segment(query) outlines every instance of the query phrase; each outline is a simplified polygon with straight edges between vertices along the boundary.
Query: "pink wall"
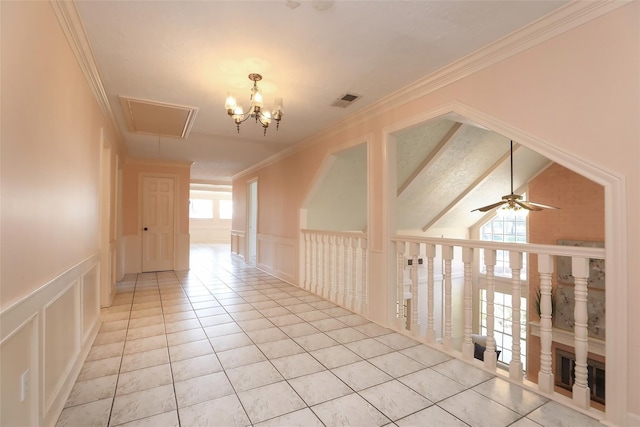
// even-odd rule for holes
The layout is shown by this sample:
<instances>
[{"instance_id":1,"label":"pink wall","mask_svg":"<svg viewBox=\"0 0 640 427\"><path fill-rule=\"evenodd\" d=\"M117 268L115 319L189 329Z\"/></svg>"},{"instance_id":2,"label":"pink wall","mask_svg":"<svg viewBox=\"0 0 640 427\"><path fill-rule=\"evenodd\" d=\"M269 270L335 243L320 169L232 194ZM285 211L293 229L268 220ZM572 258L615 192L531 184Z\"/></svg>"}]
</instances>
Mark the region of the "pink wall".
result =
<instances>
[{"instance_id":1,"label":"pink wall","mask_svg":"<svg viewBox=\"0 0 640 427\"><path fill-rule=\"evenodd\" d=\"M1 305L4 309L99 250L99 225L101 128L106 128L106 141L117 141L117 137L109 132L108 122L103 119L101 112L48 2L3 2L1 21L2 34L1 93L2 116L1 201Z\"/></svg>"}]
</instances>

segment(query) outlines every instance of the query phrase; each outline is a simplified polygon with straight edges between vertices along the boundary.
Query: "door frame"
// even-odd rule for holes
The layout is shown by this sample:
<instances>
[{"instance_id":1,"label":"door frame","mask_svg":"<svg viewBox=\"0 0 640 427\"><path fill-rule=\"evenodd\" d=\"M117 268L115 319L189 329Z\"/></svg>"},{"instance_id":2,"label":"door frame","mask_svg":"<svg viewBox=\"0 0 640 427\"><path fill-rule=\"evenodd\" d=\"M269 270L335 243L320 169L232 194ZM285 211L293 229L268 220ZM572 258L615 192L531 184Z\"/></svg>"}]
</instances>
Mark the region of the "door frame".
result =
<instances>
[{"instance_id":1,"label":"door frame","mask_svg":"<svg viewBox=\"0 0 640 427\"><path fill-rule=\"evenodd\" d=\"M146 172L139 172L138 177L138 239L140 247L139 254L140 272L144 272L143 264L144 256L144 245L143 226L144 214L143 209L144 205L143 201L144 187L144 178L148 177L155 178L165 178L173 180L173 236L172 259L172 266L171 270L175 270L176 261L177 241L178 235L177 231L178 227L178 220L177 216L178 212L177 208L178 192L178 182L179 178L178 174Z\"/></svg>"}]
</instances>

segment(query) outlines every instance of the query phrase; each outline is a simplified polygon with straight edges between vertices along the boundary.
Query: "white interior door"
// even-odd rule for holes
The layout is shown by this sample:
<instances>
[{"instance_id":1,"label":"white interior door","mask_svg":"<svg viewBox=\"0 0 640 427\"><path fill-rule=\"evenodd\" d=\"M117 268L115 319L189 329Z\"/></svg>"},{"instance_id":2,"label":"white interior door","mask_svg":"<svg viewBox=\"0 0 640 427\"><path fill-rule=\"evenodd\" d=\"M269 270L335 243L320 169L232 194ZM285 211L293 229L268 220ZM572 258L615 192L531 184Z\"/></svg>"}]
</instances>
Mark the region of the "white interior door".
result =
<instances>
[{"instance_id":1,"label":"white interior door","mask_svg":"<svg viewBox=\"0 0 640 427\"><path fill-rule=\"evenodd\" d=\"M143 176L142 213L142 272L170 270L174 270L174 179L170 178Z\"/></svg>"},{"instance_id":2,"label":"white interior door","mask_svg":"<svg viewBox=\"0 0 640 427\"><path fill-rule=\"evenodd\" d=\"M258 201L257 194L257 181L253 181L249 183L248 200L248 244L247 242L248 255L247 262L255 265L257 258L257 205Z\"/></svg>"}]
</instances>

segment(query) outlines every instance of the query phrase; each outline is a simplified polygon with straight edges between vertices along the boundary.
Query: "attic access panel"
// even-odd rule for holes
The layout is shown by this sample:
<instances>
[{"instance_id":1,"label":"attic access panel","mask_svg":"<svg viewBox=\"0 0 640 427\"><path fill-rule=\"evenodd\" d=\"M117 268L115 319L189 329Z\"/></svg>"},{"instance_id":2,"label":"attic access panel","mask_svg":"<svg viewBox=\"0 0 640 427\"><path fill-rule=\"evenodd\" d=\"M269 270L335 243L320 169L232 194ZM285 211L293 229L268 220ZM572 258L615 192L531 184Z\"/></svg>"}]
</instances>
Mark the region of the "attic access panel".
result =
<instances>
[{"instance_id":1,"label":"attic access panel","mask_svg":"<svg viewBox=\"0 0 640 427\"><path fill-rule=\"evenodd\" d=\"M165 136L186 139L188 136L199 108L132 98L120 96L120 102L123 110L123 114L129 131L135 133Z\"/></svg>"}]
</instances>

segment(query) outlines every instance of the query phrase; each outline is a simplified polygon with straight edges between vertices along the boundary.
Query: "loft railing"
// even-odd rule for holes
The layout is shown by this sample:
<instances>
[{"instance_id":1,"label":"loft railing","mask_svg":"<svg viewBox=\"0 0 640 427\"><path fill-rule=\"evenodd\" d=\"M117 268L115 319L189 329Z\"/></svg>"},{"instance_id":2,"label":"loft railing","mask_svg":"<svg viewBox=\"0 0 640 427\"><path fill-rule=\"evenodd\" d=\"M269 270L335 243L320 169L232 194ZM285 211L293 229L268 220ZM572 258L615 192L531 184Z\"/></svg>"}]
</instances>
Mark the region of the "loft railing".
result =
<instances>
[{"instance_id":1,"label":"loft railing","mask_svg":"<svg viewBox=\"0 0 640 427\"><path fill-rule=\"evenodd\" d=\"M473 307L474 294L480 288L473 268L477 268L479 251L484 250L483 261L486 273L482 275L486 292L486 349L484 355L484 367L491 371L497 371L496 343L493 329L495 313L494 300L496 289L495 265L497 250L508 251L511 274L512 326L512 354L508 369L510 380L525 383L523 360L520 346L522 281L521 276L524 254L537 256L539 283L528 283L540 291L540 323L534 334L540 337L540 367L537 376L537 385L526 381L527 386L537 387L540 392L556 396L552 360L552 342L556 341L552 325L552 278L557 257L570 257L574 284L575 306L573 313L572 343L575 354L575 379L572 389L572 399L576 407L588 409L590 405L587 359L589 348L587 299L591 260L605 260L605 250L601 248L494 242L402 236L391 236L396 255L396 274L397 304L396 329L467 360L474 359L474 345L472 339L474 320L479 311ZM364 316L368 316L367 234L358 232L335 232L304 229L302 233L303 247L303 287L312 292ZM562 334L565 344L567 332L563 330ZM463 290L454 294L454 286Z\"/></svg>"},{"instance_id":2,"label":"loft railing","mask_svg":"<svg viewBox=\"0 0 640 427\"><path fill-rule=\"evenodd\" d=\"M399 308L396 327L427 343L438 346L467 360L474 359L474 347L472 337L474 310L472 300L479 287L474 281L474 261L480 249L484 250L487 325L484 367L492 372L497 370L496 344L494 336L494 307L496 251L502 250L508 251L511 271L512 321L512 357L509 366L509 378L523 384L523 365L520 345L522 280L521 275L523 254L536 255L538 262L539 283L529 283L540 290L540 364L537 387L543 393L554 395L554 373L552 369L552 343L554 339L552 324L552 278L556 258L562 256L571 258L571 274L574 280L575 308L573 314L573 345L575 353L575 381L572 388L573 404L587 410L590 406L590 393L588 383L587 358L589 340L588 333L587 286L590 274L590 259L605 260L605 250L601 248L489 242L482 241L391 236L397 256L397 307L403 307L406 299L410 299L408 314ZM462 300L452 298L453 281L462 291ZM436 283L434 266L440 263L442 279ZM421 324L419 310L426 311L426 325ZM434 296L440 293L442 305L437 305ZM461 345L454 345L460 339L452 331L460 331ZM464 311L462 316L453 316L460 308ZM426 275L426 284L418 277ZM408 280L404 272L409 269Z\"/></svg>"},{"instance_id":3,"label":"loft railing","mask_svg":"<svg viewBox=\"0 0 640 427\"><path fill-rule=\"evenodd\" d=\"M304 276L303 287L310 291L357 313L366 315L368 307L367 252L367 234L360 232L336 232L306 229L301 231L304 243Z\"/></svg>"}]
</instances>

